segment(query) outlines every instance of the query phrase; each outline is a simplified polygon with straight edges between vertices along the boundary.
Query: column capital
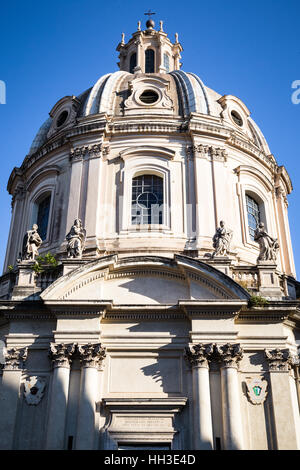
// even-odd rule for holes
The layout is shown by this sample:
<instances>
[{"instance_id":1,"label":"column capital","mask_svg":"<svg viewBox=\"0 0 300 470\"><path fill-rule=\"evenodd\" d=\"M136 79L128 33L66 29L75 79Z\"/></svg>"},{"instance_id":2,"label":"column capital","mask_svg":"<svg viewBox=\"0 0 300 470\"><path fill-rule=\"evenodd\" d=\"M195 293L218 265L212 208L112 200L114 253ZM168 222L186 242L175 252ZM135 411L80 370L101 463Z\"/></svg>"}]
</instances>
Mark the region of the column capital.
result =
<instances>
[{"instance_id":1,"label":"column capital","mask_svg":"<svg viewBox=\"0 0 300 470\"><path fill-rule=\"evenodd\" d=\"M50 342L49 356L52 361L53 367L59 367L70 368L71 356L74 354L76 345L74 343L68 344L59 343L61 344L51 343Z\"/></svg>"},{"instance_id":2,"label":"column capital","mask_svg":"<svg viewBox=\"0 0 300 470\"><path fill-rule=\"evenodd\" d=\"M27 347L23 348L13 347L14 348L5 349L4 352L4 360L5 358L4 370L18 370L23 369L25 361L26 361L27 357L28 349Z\"/></svg>"},{"instance_id":3,"label":"column capital","mask_svg":"<svg viewBox=\"0 0 300 470\"><path fill-rule=\"evenodd\" d=\"M226 343L228 344L222 345L216 345L215 350L216 355L218 359L221 363L221 367L226 368L232 367L237 369L239 361L242 359L243 355L243 351L240 345L240 344L235 343L235 344Z\"/></svg>"},{"instance_id":4,"label":"column capital","mask_svg":"<svg viewBox=\"0 0 300 470\"><path fill-rule=\"evenodd\" d=\"M82 367L92 367L97 368L102 362L106 355L105 348L100 345L102 344L98 343L94 344L89 343L87 344L78 346L78 350Z\"/></svg>"},{"instance_id":5,"label":"column capital","mask_svg":"<svg viewBox=\"0 0 300 470\"><path fill-rule=\"evenodd\" d=\"M268 362L269 366L269 371L281 371L285 372L290 370L293 362L293 359L290 353L289 349L283 349L281 350L277 348L273 350L269 350L265 349L265 356Z\"/></svg>"},{"instance_id":6,"label":"column capital","mask_svg":"<svg viewBox=\"0 0 300 470\"><path fill-rule=\"evenodd\" d=\"M202 344L192 345L192 346L185 349L185 357L192 367L208 367L208 363L209 359L213 353L214 350L213 343L207 344L200 343Z\"/></svg>"},{"instance_id":7,"label":"column capital","mask_svg":"<svg viewBox=\"0 0 300 470\"><path fill-rule=\"evenodd\" d=\"M73 148L70 151L69 157L72 162L82 161L86 158L99 158L101 155L102 147L102 143L97 143L99 144L85 145Z\"/></svg>"}]
</instances>

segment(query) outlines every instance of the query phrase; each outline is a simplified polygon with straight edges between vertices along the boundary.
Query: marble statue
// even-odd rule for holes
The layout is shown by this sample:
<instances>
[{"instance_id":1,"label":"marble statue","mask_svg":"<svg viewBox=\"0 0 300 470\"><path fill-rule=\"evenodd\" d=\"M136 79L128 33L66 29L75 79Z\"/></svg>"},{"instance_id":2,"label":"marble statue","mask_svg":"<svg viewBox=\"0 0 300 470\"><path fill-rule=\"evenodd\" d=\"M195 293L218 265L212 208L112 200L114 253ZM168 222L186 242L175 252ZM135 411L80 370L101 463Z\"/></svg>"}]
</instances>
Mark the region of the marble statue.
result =
<instances>
[{"instance_id":1,"label":"marble statue","mask_svg":"<svg viewBox=\"0 0 300 470\"><path fill-rule=\"evenodd\" d=\"M215 250L212 255L212 257L219 256L226 256L230 248L230 244L233 232L229 229L225 229L225 223L224 221L220 221L220 227L217 228L215 234L213 238L213 246Z\"/></svg>"},{"instance_id":2,"label":"marble statue","mask_svg":"<svg viewBox=\"0 0 300 470\"><path fill-rule=\"evenodd\" d=\"M259 243L260 253L257 261L272 261L276 262L279 246L277 239L272 238L265 230L264 223L261 222L255 231L254 236L254 240Z\"/></svg>"},{"instance_id":3,"label":"marble statue","mask_svg":"<svg viewBox=\"0 0 300 470\"><path fill-rule=\"evenodd\" d=\"M77 218L74 223L66 237L66 239L68 242L67 251L68 257L77 258L81 258L85 247L86 230L83 228L81 220Z\"/></svg>"},{"instance_id":4,"label":"marble statue","mask_svg":"<svg viewBox=\"0 0 300 470\"><path fill-rule=\"evenodd\" d=\"M30 231L29 229L25 235L23 239L22 254L22 260L35 260L35 257L38 256L38 250L42 243L42 239L38 233L38 227L35 223Z\"/></svg>"}]
</instances>

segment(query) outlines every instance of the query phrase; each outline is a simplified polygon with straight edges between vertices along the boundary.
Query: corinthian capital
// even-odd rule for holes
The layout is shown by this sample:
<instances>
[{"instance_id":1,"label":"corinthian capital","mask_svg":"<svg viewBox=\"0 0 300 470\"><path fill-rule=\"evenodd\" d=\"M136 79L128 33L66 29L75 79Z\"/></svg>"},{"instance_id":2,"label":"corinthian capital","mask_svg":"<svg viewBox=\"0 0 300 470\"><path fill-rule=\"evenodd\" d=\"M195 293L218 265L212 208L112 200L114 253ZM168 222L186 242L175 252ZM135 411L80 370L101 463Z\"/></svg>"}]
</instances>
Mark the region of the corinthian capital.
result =
<instances>
[{"instance_id":1,"label":"corinthian capital","mask_svg":"<svg viewBox=\"0 0 300 470\"><path fill-rule=\"evenodd\" d=\"M213 344L204 344L200 344L194 345L189 348L186 348L185 353L185 357L192 366L203 367L208 367L208 361L210 357L213 353Z\"/></svg>"},{"instance_id":2,"label":"corinthian capital","mask_svg":"<svg viewBox=\"0 0 300 470\"><path fill-rule=\"evenodd\" d=\"M62 344L50 343L49 356L52 361L53 365L53 367L63 367L70 368L71 356L74 354L76 345L72 343L73 344Z\"/></svg>"},{"instance_id":3,"label":"corinthian capital","mask_svg":"<svg viewBox=\"0 0 300 470\"><path fill-rule=\"evenodd\" d=\"M291 367L293 360L289 350L287 349L282 350L278 349L270 350L265 349L265 355L267 360L269 364L269 370L272 371L288 371Z\"/></svg>"},{"instance_id":4,"label":"corinthian capital","mask_svg":"<svg viewBox=\"0 0 300 470\"><path fill-rule=\"evenodd\" d=\"M101 343L94 344L88 343L90 344L78 346L78 350L80 357L81 363L83 367L98 367L102 362L106 355L105 348L101 347Z\"/></svg>"},{"instance_id":5,"label":"corinthian capital","mask_svg":"<svg viewBox=\"0 0 300 470\"><path fill-rule=\"evenodd\" d=\"M223 367L233 367L237 368L238 366L238 362L242 359L243 355L243 351L240 345L241 344L232 344L228 343L224 345L217 345L216 348L216 352L217 356L221 362Z\"/></svg>"},{"instance_id":6,"label":"corinthian capital","mask_svg":"<svg viewBox=\"0 0 300 470\"><path fill-rule=\"evenodd\" d=\"M27 356L28 349L27 347L25 348L14 348L6 349L4 352L4 357L5 361L4 368L8 370L13 370L22 369L26 360Z\"/></svg>"}]
</instances>

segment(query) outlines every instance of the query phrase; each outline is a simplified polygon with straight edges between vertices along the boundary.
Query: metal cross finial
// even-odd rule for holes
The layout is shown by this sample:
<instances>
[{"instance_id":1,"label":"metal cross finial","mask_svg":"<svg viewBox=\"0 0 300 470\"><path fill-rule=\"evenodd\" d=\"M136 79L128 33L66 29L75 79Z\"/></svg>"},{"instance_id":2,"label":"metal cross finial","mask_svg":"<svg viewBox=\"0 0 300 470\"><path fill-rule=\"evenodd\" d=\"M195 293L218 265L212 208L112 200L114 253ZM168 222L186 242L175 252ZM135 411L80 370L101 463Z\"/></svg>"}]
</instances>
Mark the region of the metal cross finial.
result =
<instances>
[{"instance_id":1,"label":"metal cross finial","mask_svg":"<svg viewBox=\"0 0 300 470\"><path fill-rule=\"evenodd\" d=\"M150 19L151 16L157 13L153 12L151 12L151 9L149 9L148 12L147 12L143 14L148 15L149 19Z\"/></svg>"}]
</instances>

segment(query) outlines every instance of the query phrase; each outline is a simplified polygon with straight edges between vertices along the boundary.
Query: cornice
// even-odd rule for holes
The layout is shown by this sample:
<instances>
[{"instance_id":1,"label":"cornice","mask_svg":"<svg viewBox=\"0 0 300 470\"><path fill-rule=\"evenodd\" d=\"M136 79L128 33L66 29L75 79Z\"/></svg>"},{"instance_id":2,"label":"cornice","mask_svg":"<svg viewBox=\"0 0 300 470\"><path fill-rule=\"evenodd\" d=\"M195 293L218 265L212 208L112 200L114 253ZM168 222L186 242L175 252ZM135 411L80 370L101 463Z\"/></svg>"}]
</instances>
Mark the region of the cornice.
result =
<instances>
[{"instance_id":1,"label":"cornice","mask_svg":"<svg viewBox=\"0 0 300 470\"><path fill-rule=\"evenodd\" d=\"M290 194L292 192L293 188L292 182L288 173L285 167L283 166L278 166L277 169L276 179L275 180L277 184L279 183L280 179L282 180L285 188L286 194Z\"/></svg>"},{"instance_id":2,"label":"cornice","mask_svg":"<svg viewBox=\"0 0 300 470\"><path fill-rule=\"evenodd\" d=\"M241 309L247 305L247 301L237 300L222 300L219 299L215 300L207 300L203 301L199 300L194 301L192 300L180 300L178 303L179 307L183 309L189 319L198 318L227 318L236 317L239 313Z\"/></svg>"},{"instance_id":3,"label":"cornice","mask_svg":"<svg viewBox=\"0 0 300 470\"><path fill-rule=\"evenodd\" d=\"M271 323L278 322L276 323L286 322L287 319L291 317L293 319L295 315L297 315L297 301L274 301L263 307L259 307L243 308L238 316L237 323Z\"/></svg>"},{"instance_id":4,"label":"cornice","mask_svg":"<svg viewBox=\"0 0 300 470\"><path fill-rule=\"evenodd\" d=\"M18 177L23 177L24 172L31 168L32 166L44 157L50 155L57 150L71 145L71 139L80 136L84 136L88 134L97 133L97 141L102 134L108 136L138 133L145 134L189 134L191 137L196 134L206 136L219 137L221 145L220 149L225 151L225 146L236 148L245 152L257 159L271 170L273 174L277 172L283 180L289 193L292 189L290 179L284 167L278 167L273 156L266 156L259 148L240 133L233 132L231 128L225 126L220 118L192 113L189 118L184 118L180 116L170 116L166 117L157 115L137 116L126 117L122 116L109 117L102 112L101 114L79 118L77 124L74 126L55 133L51 138L34 153L26 156L20 168L15 167L10 176L7 187L9 193L11 194L14 181Z\"/></svg>"},{"instance_id":5,"label":"cornice","mask_svg":"<svg viewBox=\"0 0 300 470\"><path fill-rule=\"evenodd\" d=\"M136 408L144 410L151 409L168 410L177 411L177 412L181 410L183 406L187 403L188 399L185 397L170 397L148 398L140 398L134 397L129 399L127 398L116 398L106 397L102 399L102 404L111 411L122 411L128 409L132 410L132 409Z\"/></svg>"},{"instance_id":6,"label":"cornice","mask_svg":"<svg viewBox=\"0 0 300 470\"><path fill-rule=\"evenodd\" d=\"M188 122L188 127L189 133L193 134L206 135L210 135L216 137L216 136L224 141L229 138L232 132L232 129L225 127L220 118L216 119L212 119L205 115L200 117L202 118L196 117L192 114Z\"/></svg>"},{"instance_id":7,"label":"cornice","mask_svg":"<svg viewBox=\"0 0 300 470\"><path fill-rule=\"evenodd\" d=\"M138 155L142 155L144 156L149 155L153 155L158 154L163 157L172 160L175 158L176 152L173 150L166 147L162 147L151 145L142 145L140 146L135 146L129 147L121 151L120 150L119 157L124 161L130 157L134 157Z\"/></svg>"},{"instance_id":8,"label":"cornice","mask_svg":"<svg viewBox=\"0 0 300 470\"><path fill-rule=\"evenodd\" d=\"M187 149L187 153L188 157L204 158L204 159L217 161L221 161L226 162L228 158L228 155L225 149L221 147L218 147L213 145L209 145L197 144L198 145L188 146Z\"/></svg>"},{"instance_id":9,"label":"cornice","mask_svg":"<svg viewBox=\"0 0 300 470\"><path fill-rule=\"evenodd\" d=\"M231 134L226 141L226 143L228 146L236 148L243 151L259 160L263 165L267 167L271 170L272 174L276 173L278 167L276 162L273 156L268 156L263 153L256 145L252 143L248 140L240 136L238 136L231 132Z\"/></svg>"},{"instance_id":10,"label":"cornice","mask_svg":"<svg viewBox=\"0 0 300 470\"><path fill-rule=\"evenodd\" d=\"M92 122L80 122L75 126L54 134L47 142L40 147L37 151L30 155L26 155L21 166L19 167L15 167L10 175L7 186L7 190L11 195L13 190L13 185L17 177L21 178L23 180L24 173L30 169L35 164L47 156L48 157L58 149L63 150L64 147L69 148L71 144L70 143L71 138L94 132L97 132L97 138L101 137L101 131L103 134L106 128L107 120L101 114L99 119L93 119Z\"/></svg>"},{"instance_id":11,"label":"cornice","mask_svg":"<svg viewBox=\"0 0 300 470\"><path fill-rule=\"evenodd\" d=\"M133 120L127 118L122 118L122 120L112 120L108 125L106 135L129 134L133 133L152 134L165 134L172 133L178 134L187 133L188 127L187 121L182 118L167 117L161 118L155 115L150 115L146 117L142 115L139 119L135 116Z\"/></svg>"},{"instance_id":12,"label":"cornice","mask_svg":"<svg viewBox=\"0 0 300 470\"><path fill-rule=\"evenodd\" d=\"M101 143L91 143L93 144L80 146L75 147L70 150L69 159L72 161L79 161L84 159L85 158L89 159L102 157L103 155L105 156L109 154L110 149L109 145L108 145Z\"/></svg>"},{"instance_id":13,"label":"cornice","mask_svg":"<svg viewBox=\"0 0 300 470\"><path fill-rule=\"evenodd\" d=\"M244 173L245 174L251 174L257 177L262 183L265 187L267 191L271 191L273 189L274 185L273 183L265 174L255 167L250 165L240 165L234 169L234 172L239 176Z\"/></svg>"},{"instance_id":14,"label":"cornice","mask_svg":"<svg viewBox=\"0 0 300 470\"><path fill-rule=\"evenodd\" d=\"M85 301L77 300L66 301L62 300L52 300L42 301L38 300L34 301L8 301L0 301L0 317L3 317L8 320L14 320L18 319L27 320L55 320L59 316L64 316L68 317L73 316L90 316L94 317L103 315L106 309L111 307L111 301L83 300Z\"/></svg>"},{"instance_id":15,"label":"cornice","mask_svg":"<svg viewBox=\"0 0 300 470\"><path fill-rule=\"evenodd\" d=\"M111 301L85 300L84 301L80 300L45 300L44 303L47 308L56 316L93 316L91 317L99 316L99 317L103 315L107 308L111 306Z\"/></svg>"},{"instance_id":16,"label":"cornice","mask_svg":"<svg viewBox=\"0 0 300 470\"><path fill-rule=\"evenodd\" d=\"M148 306L148 310L140 309L137 311L132 311L128 310L122 311L110 311L104 314L102 322L108 321L106 322L133 321L158 321L179 320L183 321L186 320L186 315L180 311L176 310L174 312L166 310L164 311L155 311L149 308Z\"/></svg>"}]
</instances>

